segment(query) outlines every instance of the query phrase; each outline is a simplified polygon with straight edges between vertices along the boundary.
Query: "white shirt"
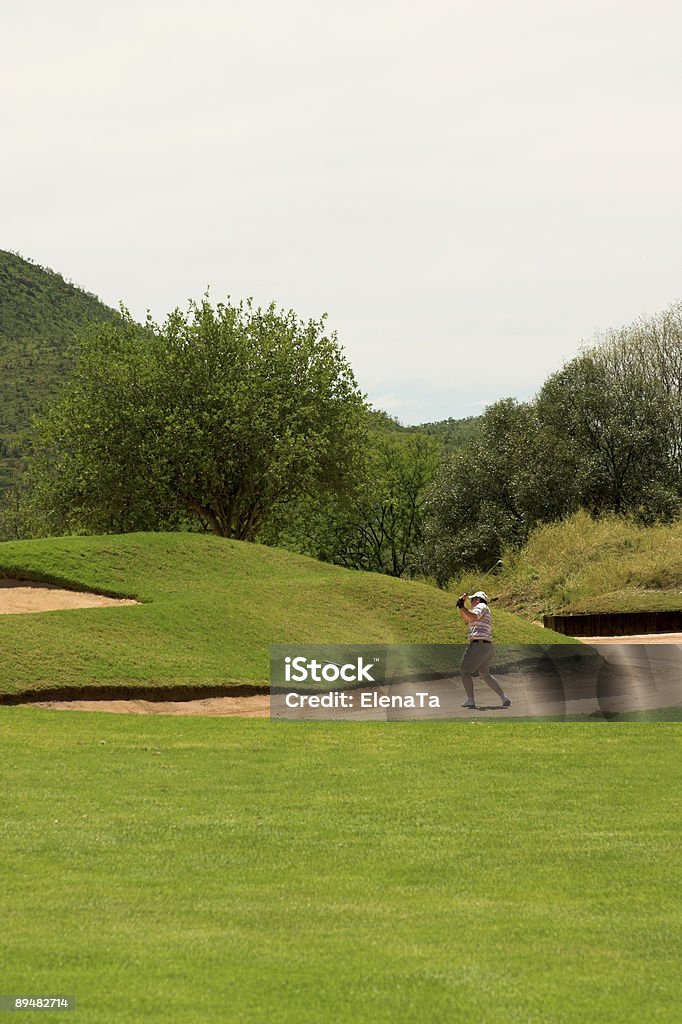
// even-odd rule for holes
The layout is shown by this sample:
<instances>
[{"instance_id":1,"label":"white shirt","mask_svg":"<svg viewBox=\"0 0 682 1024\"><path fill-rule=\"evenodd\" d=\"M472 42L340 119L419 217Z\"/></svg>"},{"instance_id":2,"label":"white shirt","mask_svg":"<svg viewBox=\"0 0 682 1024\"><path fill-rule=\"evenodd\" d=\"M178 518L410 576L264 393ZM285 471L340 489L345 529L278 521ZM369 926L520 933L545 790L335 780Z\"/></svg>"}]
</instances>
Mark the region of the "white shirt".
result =
<instances>
[{"instance_id":1,"label":"white shirt","mask_svg":"<svg viewBox=\"0 0 682 1024\"><path fill-rule=\"evenodd\" d=\"M470 610L477 617L476 621L467 622L467 636L468 640L477 639L492 640L492 621L490 612L488 606L484 603L478 603L476 607Z\"/></svg>"}]
</instances>

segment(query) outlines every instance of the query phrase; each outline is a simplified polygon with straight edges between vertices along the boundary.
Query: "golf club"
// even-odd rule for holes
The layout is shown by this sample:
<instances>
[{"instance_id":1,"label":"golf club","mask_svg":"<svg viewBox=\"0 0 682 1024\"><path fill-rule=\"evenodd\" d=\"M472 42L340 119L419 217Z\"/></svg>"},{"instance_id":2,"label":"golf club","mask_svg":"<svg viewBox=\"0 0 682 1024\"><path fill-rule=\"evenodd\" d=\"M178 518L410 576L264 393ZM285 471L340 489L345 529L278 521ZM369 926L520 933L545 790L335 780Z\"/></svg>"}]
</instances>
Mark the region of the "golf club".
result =
<instances>
[{"instance_id":1,"label":"golf club","mask_svg":"<svg viewBox=\"0 0 682 1024\"><path fill-rule=\"evenodd\" d=\"M485 572L481 578L482 579L486 578L487 576L500 566L504 565L502 559L498 559L496 563L486 572Z\"/></svg>"},{"instance_id":2,"label":"golf club","mask_svg":"<svg viewBox=\"0 0 682 1024\"><path fill-rule=\"evenodd\" d=\"M486 571L480 579L484 579L491 573L499 567L503 565L503 559L498 559L490 569ZM497 598L492 598L493 602Z\"/></svg>"}]
</instances>

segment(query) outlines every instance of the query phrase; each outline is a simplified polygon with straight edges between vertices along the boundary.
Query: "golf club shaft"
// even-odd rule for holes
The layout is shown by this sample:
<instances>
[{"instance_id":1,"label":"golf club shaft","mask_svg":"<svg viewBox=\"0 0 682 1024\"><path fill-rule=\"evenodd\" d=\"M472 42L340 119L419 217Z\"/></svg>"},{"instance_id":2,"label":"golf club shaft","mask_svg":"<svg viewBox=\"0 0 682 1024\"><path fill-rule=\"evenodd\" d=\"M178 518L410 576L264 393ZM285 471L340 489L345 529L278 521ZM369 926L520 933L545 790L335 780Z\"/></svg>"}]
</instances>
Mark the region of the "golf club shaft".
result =
<instances>
[{"instance_id":1,"label":"golf club shaft","mask_svg":"<svg viewBox=\"0 0 682 1024\"><path fill-rule=\"evenodd\" d=\"M503 564L501 559L500 559L486 572L485 572L481 578L482 579L486 578L487 576L488 575L501 565Z\"/></svg>"}]
</instances>

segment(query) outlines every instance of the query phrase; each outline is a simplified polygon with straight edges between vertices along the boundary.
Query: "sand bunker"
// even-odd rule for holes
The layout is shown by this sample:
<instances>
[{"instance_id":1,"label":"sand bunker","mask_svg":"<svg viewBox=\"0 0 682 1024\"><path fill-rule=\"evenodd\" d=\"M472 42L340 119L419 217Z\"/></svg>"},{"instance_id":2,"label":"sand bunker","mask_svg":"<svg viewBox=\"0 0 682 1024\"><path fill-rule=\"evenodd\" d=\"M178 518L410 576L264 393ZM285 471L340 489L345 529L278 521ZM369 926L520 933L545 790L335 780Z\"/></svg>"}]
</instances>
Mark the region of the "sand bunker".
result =
<instances>
[{"instance_id":1,"label":"sand bunker","mask_svg":"<svg viewBox=\"0 0 682 1024\"><path fill-rule=\"evenodd\" d=\"M270 695L259 694L251 696L225 696L173 701L136 699L62 700L31 701L32 706L55 710L93 711L145 715L174 715L234 717L267 717L270 713ZM459 678L454 676L452 680L437 683L434 691L440 694L442 707L451 718L493 717L562 715L567 713L588 715L600 712L600 702L594 694L573 694L578 699L549 701L545 697L538 703L537 695L530 692L523 677L505 680L512 698L512 708L506 711L496 706L496 698L480 684L477 690L480 706L473 712L461 709L460 704L464 696ZM630 711L679 706L682 701L682 681L674 673L646 686L629 686L626 693L610 695L601 701L613 711ZM637 636L581 638L584 642L601 644L638 645L659 644L682 645L682 633ZM647 668L646 647L639 647L632 655L634 677ZM136 603L131 601L114 601L94 595L55 591L71 598L94 598L93 603ZM7 591L0 580L0 612ZM367 714L358 714L358 720L368 720ZM69 604L58 607L79 607L83 605ZM32 590L40 585L30 584ZM46 609L34 607L34 611Z\"/></svg>"},{"instance_id":2,"label":"sand bunker","mask_svg":"<svg viewBox=\"0 0 682 1024\"><path fill-rule=\"evenodd\" d=\"M116 599L88 592L65 590L53 585L26 580L8 579L0 579L0 614L17 614L36 613L48 611L118 605L133 605L139 603L131 599Z\"/></svg>"},{"instance_id":3,"label":"sand bunker","mask_svg":"<svg viewBox=\"0 0 682 1024\"><path fill-rule=\"evenodd\" d=\"M512 709L503 710L494 694L480 683L476 687L477 709L473 711L460 708L465 693L458 678L428 683L428 692L439 697L440 705L438 711L408 712L403 715L400 711L378 712L354 711L344 716L349 721L452 718L456 719L489 718L520 716L539 717L573 715L594 715L604 711L615 712L638 711L679 706L682 701L682 680L675 678L645 682L639 679L641 666L634 662L617 692L603 694L599 699L593 685L576 688L565 697L563 693L538 692L522 674L504 676L505 688L512 698ZM177 701L154 701L135 699L103 700L47 700L33 703L33 706L54 710L91 711L153 715L226 717L268 717L270 713L270 695L236 696L229 696ZM425 687L405 684L376 688L377 694L396 693L409 694ZM314 719L324 717L317 711L300 717ZM280 717L281 702L273 708L275 718Z\"/></svg>"},{"instance_id":4,"label":"sand bunker","mask_svg":"<svg viewBox=\"0 0 682 1024\"><path fill-rule=\"evenodd\" d=\"M534 717L602 714L679 707L682 703L682 636L668 634L664 639L633 637L614 645L611 638L596 662L590 661L579 670L567 663L559 670L550 670L550 677L527 668L499 676L512 700L512 709L503 710L494 694L478 681L476 690L477 708L473 711L461 709L464 691L456 669L451 678L416 684L410 681L375 688L378 696L393 695L407 696L425 688L439 700L437 710L402 714L399 708L373 714L359 708L356 700L341 717L359 721L408 718L456 718L463 719L520 716ZM135 714L246 717L267 717L271 711L269 694L208 697L174 701L137 699L43 700L33 705L56 710L125 712ZM273 697L273 717L289 717L280 697ZM310 710L299 717L315 719L326 716L324 712Z\"/></svg>"},{"instance_id":5,"label":"sand bunker","mask_svg":"<svg viewBox=\"0 0 682 1024\"><path fill-rule=\"evenodd\" d=\"M270 713L270 695L255 695L246 697L224 697L206 698L181 701L152 701L137 699L103 700L67 700L33 702L31 706L57 710L100 711L104 712L149 715L217 716L228 717L267 717Z\"/></svg>"}]
</instances>

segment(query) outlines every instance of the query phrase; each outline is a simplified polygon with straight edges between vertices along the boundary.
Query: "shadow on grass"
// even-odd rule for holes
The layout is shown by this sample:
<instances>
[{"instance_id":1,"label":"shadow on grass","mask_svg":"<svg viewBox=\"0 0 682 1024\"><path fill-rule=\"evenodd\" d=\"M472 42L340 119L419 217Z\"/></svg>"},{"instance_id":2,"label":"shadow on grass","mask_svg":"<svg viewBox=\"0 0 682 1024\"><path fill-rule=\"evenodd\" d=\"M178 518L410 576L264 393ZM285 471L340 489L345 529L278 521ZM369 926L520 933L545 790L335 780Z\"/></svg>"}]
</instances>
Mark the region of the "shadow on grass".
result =
<instances>
[{"instance_id":1,"label":"shadow on grass","mask_svg":"<svg viewBox=\"0 0 682 1024\"><path fill-rule=\"evenodd\" d=\"M524 716L505 718L505 722L523 723L566 722L596 723L627 722L665 722L678 723L682 722L682 707L673 707L635 711L602 713L602 711L597 711L586 714L577 714L538 716ZM490 718L488 722L497 722L501 720ZM476 710L485 710L481 708Z\"/></svg>"}]
</instances>

